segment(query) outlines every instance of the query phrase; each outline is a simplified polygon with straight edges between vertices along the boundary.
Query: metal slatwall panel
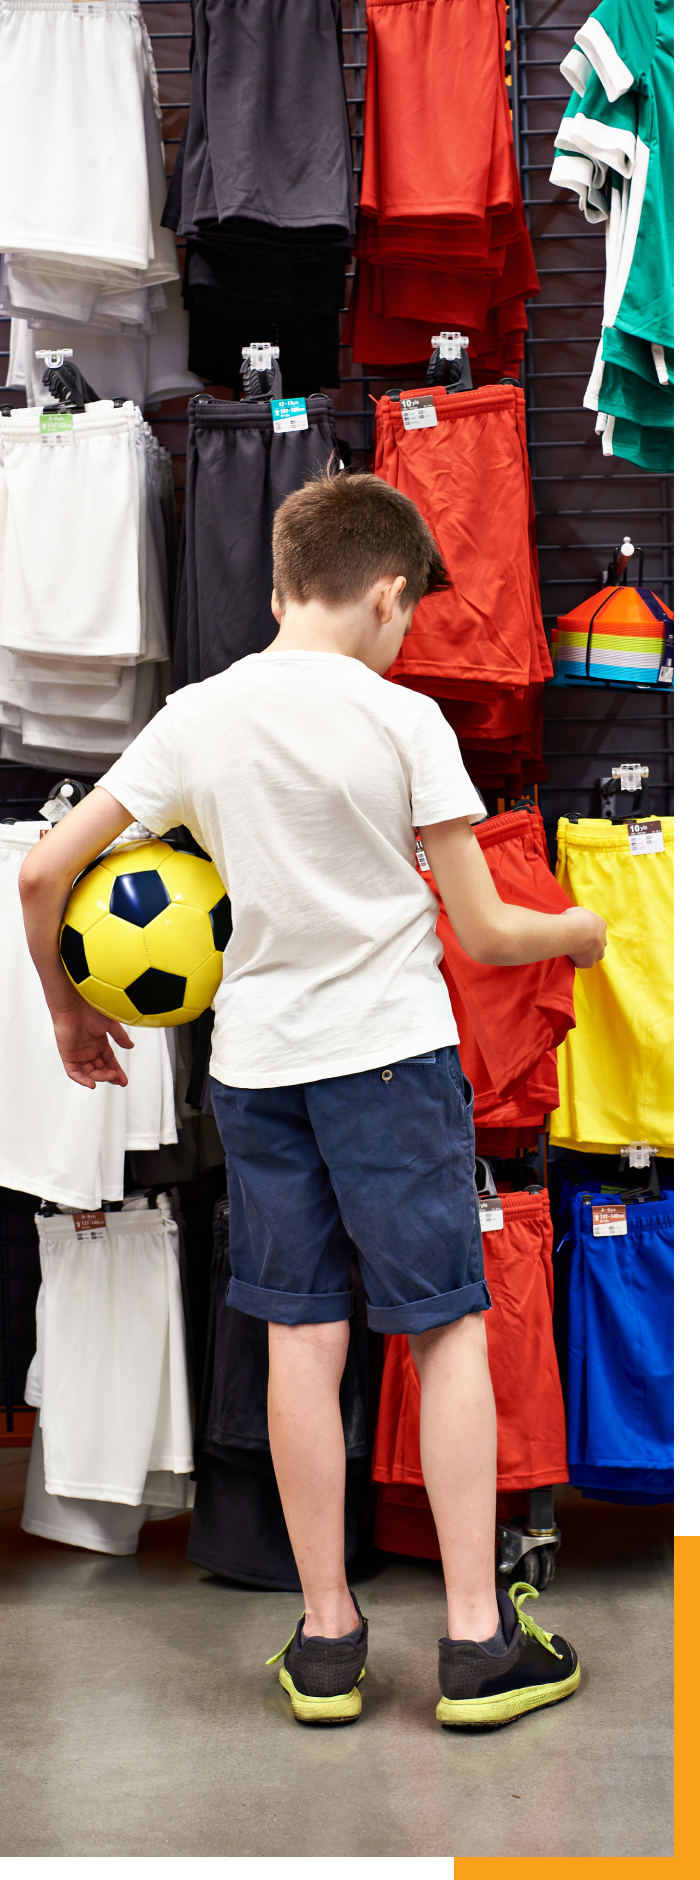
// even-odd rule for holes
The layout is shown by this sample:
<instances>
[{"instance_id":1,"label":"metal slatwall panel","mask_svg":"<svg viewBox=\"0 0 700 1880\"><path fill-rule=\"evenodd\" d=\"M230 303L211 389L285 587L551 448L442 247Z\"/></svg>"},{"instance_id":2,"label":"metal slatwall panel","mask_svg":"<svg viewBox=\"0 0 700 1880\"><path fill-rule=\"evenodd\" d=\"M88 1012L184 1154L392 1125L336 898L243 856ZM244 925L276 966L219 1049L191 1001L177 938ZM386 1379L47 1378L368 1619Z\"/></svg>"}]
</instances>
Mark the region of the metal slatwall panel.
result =
<instances>
[{"instance_id":1,"label":"metal slatwall panel","mask_svg":"<svg viewBox=\"0 0 700 1880\"><path fill-rule=\"evenodd\" d=\"M515 126L523 192L543 292L531 305L526 351L528 434L537 508L542 601L546 627L602 585L610 554L626 532L644 551L644 579L672 607L672 482L617 459L603 459L594 416L581 405L599 337L605 275L603 226L586 224L571 193L554 189L549 182L555 134L571 93L558 68L589 8L580 0L516 0ZM600 814L596 781L624 754L649 763L654 813L672 813L672 698L662 692L558 689L545 691L545 754L549 781L540 787L540 799L551 836L560 813Z\"/></svg>"},{"instance_id":2,"label":"metal slatwall panel","mask_svg":"<svg viewBox=\"0 0 700 1880\"><path fill-rule=\"evenodd\" d=\"M599 336L604 280L604 235L586 223L572 198L548 184L554 136L570 92L558 66L587 10L583 0L514 0L510 7L513 116L525 203L542 285L541 299L532 303L526 350L528 429L537 507L542 595L546 626L601 584L610 551L626 531L645 548L645 578L672 605L672 538L671 483L615 459L603 459L592 416L580 405ZM629 754L651 763L653 808L658 812L670 811L672 700L649 692L590 692L576 689L545 692L545 744L550 781L539 792L549 826L568 808L597 814L596 779L618 755ZM190 0L141 0L159 75L167 172L171 174L189 110ZM341 386L332 392L341 426L359 465L372 447L373 401L396 377L369 378L341 347ZM357 190L362 162L366 41L364 0L343 0L344 58ZM184 492L187 400L171 401L152 422L172 455L180 503ZM4 382L9 344L9 322L0 322L0 383ZM353 269L350 263L346 285L349 294ZM215 388L227 397L232 388Z\"/></svg>"}]
</instances>

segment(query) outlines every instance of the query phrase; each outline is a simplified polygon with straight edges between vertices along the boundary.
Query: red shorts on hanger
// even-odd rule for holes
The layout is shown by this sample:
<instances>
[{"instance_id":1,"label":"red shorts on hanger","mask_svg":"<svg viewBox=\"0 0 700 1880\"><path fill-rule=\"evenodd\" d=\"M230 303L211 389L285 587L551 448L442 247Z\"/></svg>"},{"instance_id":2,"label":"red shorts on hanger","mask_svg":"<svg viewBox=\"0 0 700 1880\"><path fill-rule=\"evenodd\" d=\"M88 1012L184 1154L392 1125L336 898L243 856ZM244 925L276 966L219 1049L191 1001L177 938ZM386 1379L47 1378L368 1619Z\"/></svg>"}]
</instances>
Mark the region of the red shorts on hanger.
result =
<instances>
[{"instance_id":1,"label":"red shorts on hanger","mask_svg":"<svg viewBox=\"0 0 700 1880\"><path fill-rule=\"evenodd\" d=\"M476 963L461 949L440 901L437 931L445 952L441 966L448 987L460 1039L460 1056L464 1072L475 1085L475 1122L491 1122L490 1114L481 1114L479 1097L496 1096L502 1104L535 1076L546 1054L554 1051L575 1023L573 997L574 967L566 957L521 967L493 966ZM561 913L570 903L551 871L541 815L537 808L505 813L476 826L474 832L504 903L525 906L541 912ZM557 1106L558 1090L551 1068L542 1073L541 1091L557 1092L551 1107L545 1094L537 1102L534 1084L527 1095L528 1108L522 1120L528 1122L535 1111ZM516 1114L503 1117L503 1126L519 1122ZM424 877L437 894L431 873Z\"/></svg>"},{"instance_id":2,"label":"red shorts on hanger","mask_svg":"<svg viewBox=\"0 0 700 1880\"><path fill-rule=\"evenodd\" d=\"M535 615L531 562L529 465L517 413L525 398L519 387L497 386L450 394L440 385L432 390L439 422L432 428L406 431L399 402L383 396L377 405L376 473L411 497L434 532L454 585L449 592L428 597L416 608L412 629L389 676L411 683L414 674L434 680L434 692L441 694L443 679L454 697L456 682L485 681L500 691L505 686L519 687L551 674L538 603Z\"/></svg>"},{"instance_id":3,"label":"red shorts on hanger","mask_svg":"<svg viewBox=\"0 0 700 1880\"><path fill-rule=\"evenodd\" d=\"M568 1480L564 1407L553 1334L552 1230L547 1191L502 1195L503 1229L484 1234L485 1272L493 1307L485 1316L490 1370L496 1402L498 1434L497 1483L499 1490L520 1490ZM423 1486L419 1443L420 1385L406 1336L385 1337L381 1393L372 1469L373 1480L383 1484Z\"/></svg>"}]
</instances>

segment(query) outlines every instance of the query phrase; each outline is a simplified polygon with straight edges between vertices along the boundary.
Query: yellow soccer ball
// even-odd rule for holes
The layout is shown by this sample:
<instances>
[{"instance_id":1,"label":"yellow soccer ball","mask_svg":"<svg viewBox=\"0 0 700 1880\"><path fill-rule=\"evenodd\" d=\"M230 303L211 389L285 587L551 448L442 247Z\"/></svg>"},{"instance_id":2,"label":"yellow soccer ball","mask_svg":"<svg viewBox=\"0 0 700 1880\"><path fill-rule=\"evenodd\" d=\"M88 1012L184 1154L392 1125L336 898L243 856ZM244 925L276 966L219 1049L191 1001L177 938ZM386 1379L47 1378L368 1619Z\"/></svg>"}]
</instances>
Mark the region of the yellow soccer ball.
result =
<instances>
[{"instance_id":1,"label":"yellow soccer ball","mask_svg":"<svg viewBox=\"0 0 700 1880\"><path fill-rule=\"evenodd\" d=\"M223 953L232 932L231 903L212 861L160 840L123 843L102 856L77 879L66 907L60 938L60 954L70 980L88 1003L104 1014L129 1025L153 1027L175 1026L196 1019L211 1003L222 977Z\"/></svg>"}]
</instances>

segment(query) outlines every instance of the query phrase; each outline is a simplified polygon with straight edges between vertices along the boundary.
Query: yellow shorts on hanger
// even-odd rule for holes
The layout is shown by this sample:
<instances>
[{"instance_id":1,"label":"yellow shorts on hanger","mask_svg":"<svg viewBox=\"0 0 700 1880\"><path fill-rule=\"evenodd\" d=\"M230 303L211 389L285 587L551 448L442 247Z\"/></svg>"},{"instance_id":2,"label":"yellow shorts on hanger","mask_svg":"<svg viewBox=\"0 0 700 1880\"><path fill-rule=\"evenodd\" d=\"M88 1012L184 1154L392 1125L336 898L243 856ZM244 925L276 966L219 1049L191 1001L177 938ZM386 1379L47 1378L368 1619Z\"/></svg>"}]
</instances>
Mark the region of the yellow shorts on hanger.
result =
<instances>
[{"instance_id":1,"label":"yellow shorts on hanger","mask_svg":"<svg viewBox=\"0 0 700 1880\"><path fill-rule=\"evenodd\" d=\"M561 1105L551 1116L550 1140L558 1146L611 1154L631 1141L646 1141L665 1155L673 1152L673 818L660 818L664 852L633 853L627 824L616 827L604 820L582 819L576 824L563 817L558 824L557 879L575 904L587 906L608 920L608 937L605 958L593 968L576 972L574 994L576 1029L569 1032L557 1055Z\"/></svg>"}]
</instances>

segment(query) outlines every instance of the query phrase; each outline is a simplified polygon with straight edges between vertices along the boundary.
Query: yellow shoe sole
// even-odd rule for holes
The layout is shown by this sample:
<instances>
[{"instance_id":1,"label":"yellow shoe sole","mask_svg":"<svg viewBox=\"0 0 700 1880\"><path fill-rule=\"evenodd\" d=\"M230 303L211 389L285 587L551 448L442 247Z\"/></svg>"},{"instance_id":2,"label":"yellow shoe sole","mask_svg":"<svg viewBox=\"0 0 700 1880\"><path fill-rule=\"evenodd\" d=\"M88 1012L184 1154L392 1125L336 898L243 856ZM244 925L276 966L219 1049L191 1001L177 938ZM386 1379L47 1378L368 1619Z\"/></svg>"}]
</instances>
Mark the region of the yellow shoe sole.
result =
<instances>
[{"instance_id":1,"label":"yellow shoe sole","mask_svg":"<svg viewBox=\"0 0 700 1880\"><path fill-rule=\"evenodd\" d=\"M437 1720L444 1725L498 1726L534 1709L558 1702L573 1693L580 1683L581 1667L578 1663L575 1670L566 1680L472 1700L452 1700L442 1697L436 1709Z\"/></svg>"},{"instance_id":2,"label":"yellow shoe sole","mask_svg":"<svg viewBox=\"0 0 700 1880\"><path fill-rule=\"evenodd\" d=\"M356 1686L348 1693L326 1698L313 1697L298 1692L290 1675L282 1664L279 1671L279 1681L290 1697L294 1716L300 1721L309 1723L342 1722L354 1720L361 1714L362 1704L360 1692ZM364 1669L359 1673L358 1684L365 1675Z\"/></svg>"}]
</instances>

